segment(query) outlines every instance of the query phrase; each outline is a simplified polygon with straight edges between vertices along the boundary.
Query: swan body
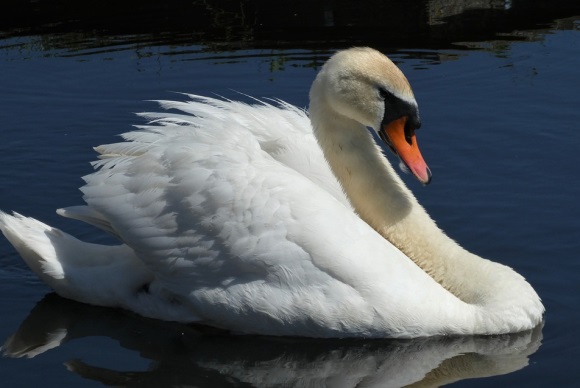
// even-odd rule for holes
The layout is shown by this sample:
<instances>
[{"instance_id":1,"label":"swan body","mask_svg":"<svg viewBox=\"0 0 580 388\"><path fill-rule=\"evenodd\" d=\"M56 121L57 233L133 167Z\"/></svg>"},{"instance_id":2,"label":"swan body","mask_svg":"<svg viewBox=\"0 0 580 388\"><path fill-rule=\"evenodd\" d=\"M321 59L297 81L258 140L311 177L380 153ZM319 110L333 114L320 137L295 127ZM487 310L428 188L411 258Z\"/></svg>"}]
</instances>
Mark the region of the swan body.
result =
<instances>
[{"instance_id":1,"label":"swan body","mask_svg":"<svg viewBox=\"0 0 580 388\"><path fill-rule=\"evenodd\" d=\"M32 270L61 296L91 304L123 308L148 317L172 321L201 323L241 333L317 337L414 337L453 334L497 334L531 329L541 321L544 309L534 289L512 269L471 254L449 239L434 223L387 162L366 127L375 130L423 184L430 182L431 174L419 152L414 132L420 125L417 104L406 78L387 57L370 48L355 48L336 53L321 70L311 88L309 114L285 103L251 105L191 95L189 101L161 101L167 112L142 114L149 123L123 135L124 142L96 147L100 157L82 189L86 205L57 210L59 214L95 225L121 240L121 245L108 246L86 243L34 219L15 214L0 213L0 228Z\"/></svg>"}]
</instances>

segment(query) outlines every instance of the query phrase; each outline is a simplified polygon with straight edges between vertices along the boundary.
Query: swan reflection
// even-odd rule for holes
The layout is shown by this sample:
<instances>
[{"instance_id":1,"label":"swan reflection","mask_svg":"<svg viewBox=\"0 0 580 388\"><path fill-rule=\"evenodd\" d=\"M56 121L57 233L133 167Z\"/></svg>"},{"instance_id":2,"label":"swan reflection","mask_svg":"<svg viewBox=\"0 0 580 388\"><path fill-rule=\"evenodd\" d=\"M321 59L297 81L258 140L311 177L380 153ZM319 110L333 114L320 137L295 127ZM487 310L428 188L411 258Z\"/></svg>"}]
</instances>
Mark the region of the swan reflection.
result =
<instances>
[{"instance_id":1,"label":"swan reflection","mask_svg":"<svg viewBox=\"0 0 580 388\"><path fill-rule=\"evenodd\" d=\"M116 371L87 364L79 360L72 360L66 363L67 368L85 378L116 386L153 385L168 387L188 385L207 386L259 386L358 387L441 386L458 380L504 374L516 371L527 366L530 357L541 345L541 326L532 331L516 334L493 336L423 338L412 340L327 340L242 336L234 336L212 329L175 324L143 318L121 311L91 306L64 299L54 294L49 294L35 306L16 332L1 347L5 357L33 357L75 339L98 336L113 338L124 348L136 351L144 358L152 361L147 371Z\"/></svg>"}]
</instances>

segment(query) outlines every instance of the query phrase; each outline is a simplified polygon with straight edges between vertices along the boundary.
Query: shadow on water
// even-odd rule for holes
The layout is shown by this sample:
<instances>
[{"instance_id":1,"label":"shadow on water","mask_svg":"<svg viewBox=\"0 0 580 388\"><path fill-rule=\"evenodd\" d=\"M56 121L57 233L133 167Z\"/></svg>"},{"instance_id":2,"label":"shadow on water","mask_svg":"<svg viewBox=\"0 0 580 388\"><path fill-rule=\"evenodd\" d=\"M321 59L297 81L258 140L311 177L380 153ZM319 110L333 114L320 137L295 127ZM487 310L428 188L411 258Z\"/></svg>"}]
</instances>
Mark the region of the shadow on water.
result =
<instances>
[{"instance_id":1,"label":"shadow on water","mask_svg":"<svg viewBox=\"0 0 580 388\"><path fill-rule=\"evenodd\" d=\"M446 337L409 340L325 340L244 336L232 336L202 328L146 319L121 311L90 306L64 299L54 294L49 294L35 306L16 333L7 339L2 349L5 357L34 357L71 341L94 337L107 337L117 341L121 347L137 352L143 358L150 360L150 367L143 371L118 371L88 364L76 358L65 363L68 369L84 378L115 386L154 386L157 381L166 387L202 384L208 386L333 386L339 382L342 387L361 383L365 386L391 386L434 387L465 379L506 374L527 367L530 356L540 347L542 338L541 326L530 332L507 335L483 337Z\"/></svg>"},{"instance_id":2,"label":"shadow on water","mask_svg":"<svg viewBox=\"0 0 580 388\"><path fill-rule=\"evenodd\" d=\"M175 47L197 44L200 51L219 51L245 49L280 49L299 48L313 50L361 45L368 45L387 51L397 48L420 49L475 48L470 42L524 40L537 40L543 29L578 29L574 16L580 15L580 3L575 0L419 0L399 1L371 0L361 3L348 0L280 0L275 2L252 0L170 0L162 2L154 0L126 0L121 2L89 0L80 3L73 0L32 1L6 0L0 19L0 38L35 36L32 40L8 43L16 48L38 50L58 56L80 56L98 52L132 49L145 46L171 45Z\"/></svg>"}]
</instances>

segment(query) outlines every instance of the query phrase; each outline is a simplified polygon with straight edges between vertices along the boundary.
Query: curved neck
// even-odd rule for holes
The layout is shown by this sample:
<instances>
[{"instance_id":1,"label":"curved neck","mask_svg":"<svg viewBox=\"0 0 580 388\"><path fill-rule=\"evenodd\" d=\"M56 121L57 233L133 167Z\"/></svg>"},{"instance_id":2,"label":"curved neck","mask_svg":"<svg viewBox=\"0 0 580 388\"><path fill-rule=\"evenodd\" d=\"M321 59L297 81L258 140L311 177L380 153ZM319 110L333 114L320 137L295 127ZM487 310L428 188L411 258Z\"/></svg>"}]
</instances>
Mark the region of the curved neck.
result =
<instances>
[{"instance_id":1,"label":"curved neck","mask_svg":"<svg viewBox=\"0 0 580 388\"><path fill-rule=\"evenodd\" d=\"M518 304L524 309L516 321L525 316L529 326L530 316L535 315L534 325L539 322L543 308L536 293L524 279L508 267L481 258L463 249L439 229L402 181L388 162L366 128L362 125L330 110L322 98L311 104L310 113L315 135L330 166L360 217L405 254L436 281L462 301L482 308L479 315L481 320L500 320L505 313L513 314ZM510 331L515 323L510 322Z\"/></svg>"},{"instance_id":2,"label":"curved neck","mask_svg":"<svg viewBox=\"0 0 580 388\"><path fill-rule=\"evenodd\" d=\"M448 269L455 259L469 254L444 234L435 224L402 181L388 162L366 128L360 124L343 116L321 112L319 107L311 105L311 114L315 135L331 168L359 216L385 238L402 251L422 269L431 275L435 280L464 301L473 301L462 289L453 283L464 283L457 278L456 282ZM318 117L325 117L324 121L317 120ZM457 267L452 266L456 272Z\"/></svg>"}]
</instances>

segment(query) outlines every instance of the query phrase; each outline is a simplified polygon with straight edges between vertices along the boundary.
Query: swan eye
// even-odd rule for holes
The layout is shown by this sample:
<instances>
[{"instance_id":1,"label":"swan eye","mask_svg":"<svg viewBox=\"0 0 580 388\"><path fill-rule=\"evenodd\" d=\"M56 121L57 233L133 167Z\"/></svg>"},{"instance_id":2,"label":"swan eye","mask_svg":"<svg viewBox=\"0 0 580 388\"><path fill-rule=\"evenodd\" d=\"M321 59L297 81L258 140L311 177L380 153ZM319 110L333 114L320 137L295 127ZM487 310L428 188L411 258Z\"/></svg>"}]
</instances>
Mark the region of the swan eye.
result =
<instances>
[{"instance_id":1,"label":"swan eye","mask_svg":"<svg viewBox=\"0 0 580 388\"><path fill-rule=\"evenodd\" d=\"M389 93L383 88L379 87L378 89L379 93L379 96L381 100L385 100L388 97Z\"/></svg>"}]
</instances>

